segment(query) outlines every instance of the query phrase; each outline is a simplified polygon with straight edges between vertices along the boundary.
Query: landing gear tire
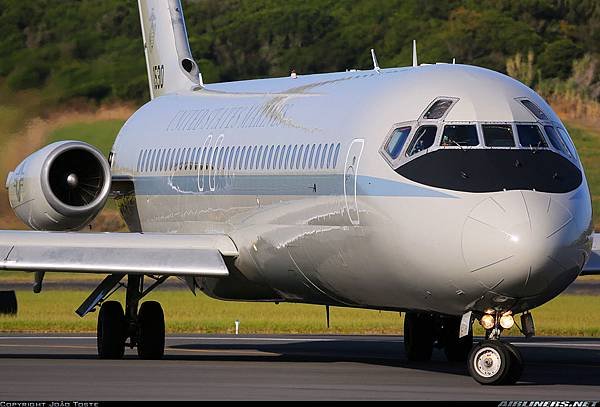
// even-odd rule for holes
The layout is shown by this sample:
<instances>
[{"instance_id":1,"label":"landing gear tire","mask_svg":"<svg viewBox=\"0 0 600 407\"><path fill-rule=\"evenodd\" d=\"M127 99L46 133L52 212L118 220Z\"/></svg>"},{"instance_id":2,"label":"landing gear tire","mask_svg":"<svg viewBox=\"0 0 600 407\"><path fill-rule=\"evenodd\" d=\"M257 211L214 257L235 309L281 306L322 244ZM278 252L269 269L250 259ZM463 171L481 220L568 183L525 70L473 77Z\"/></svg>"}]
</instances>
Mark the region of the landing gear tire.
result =
<instances>
[{"instance_id":1,"label":"landing gear tire","mask_svg":"<svg viewBox=\"0 0 600 407\"><path fill-rule=\"evenodd\" d=\"M427 361L431 359L434 341L434 320L432 316L428 314L416 313L410 312L405 314L404 327L404 345L407 358L411 361Z\"/></svg>"},{"instance_id":2,"label":"landing gear tire","mask_svg":"<svg viewBox=\"0 0 600 407\"><path fill-rule=\"evenodd\" d=\"M158 302L152 301L147 301L142 304L139 310L138 317L138 341L137 345L138 355L141 359L160 359L164 356L165 334L165 329L164 314L161 306Z\"/></svg>"},{"instance_id":3,"label":"landing gear tire","mask_svg":"<svg viewBox=\"0 0 600 407\"><path fill-rule=\"evenodd\" d=\"M121 359L124 355L126 332L126 322L123 309L120 303L116 301L108 301L103 303L99 311L97 327L97 347L99 358L104 359Z\"/></svg>"},{"instance_id":4,"label":"landing gear tire","mask_svg":"<svg viewBox=\"0 0 600 407\"><path fill-rule=\"evenodd\" d=\"M473 336L472 332L459 339L460 319L448 319L443 322L442 332L443 336L444 352L448 361L453 362L465 362L468 360L469 354L473 346Z\"/></svg>"},{"instance_id":5,"label":"landing gear tire","mask_svg":"<svg viewBox=\"0 0 600 407\"><path fill-rule=\"evenodd\" d=\"M494 385L511 384L518 380L517 373L520 377L520 371L522 365L519 361L511 346L498 340L485 340L474 346L469 355L468 366L468 370L473 379L481 384L488 385Z\"/></svg>"}]
</instances>

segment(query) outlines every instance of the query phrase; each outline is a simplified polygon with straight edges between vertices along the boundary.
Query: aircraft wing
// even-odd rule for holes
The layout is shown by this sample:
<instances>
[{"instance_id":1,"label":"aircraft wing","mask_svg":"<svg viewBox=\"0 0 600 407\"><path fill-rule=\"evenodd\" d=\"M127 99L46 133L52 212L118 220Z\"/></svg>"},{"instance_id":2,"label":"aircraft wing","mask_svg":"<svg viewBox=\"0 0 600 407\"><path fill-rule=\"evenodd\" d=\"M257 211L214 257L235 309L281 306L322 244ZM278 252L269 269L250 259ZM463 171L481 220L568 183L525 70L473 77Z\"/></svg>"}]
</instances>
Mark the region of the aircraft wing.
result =
<instances>
[{"instance_id":1,"label":"aircraft wing","mask_svg":"<svg viewBox=\"0 0 600 407\"><path fill-rule=\"evenodd\" d=\"M592 252L588 261L582 271L581 275L589 275L600 274L600 233L593 234L593 239Z\"/></svg>"},{"instance_id":2,"label":"aircraft wing","mask_svg":"<svg viewBox=\"0 0 600 407\"><path fill-rule=\"evenodd\" d=\"M47 272L105 273L116 274L132 274L166 276L198 276L221 277L229 275L223 257L236 257L239 251L229 236L222 234L188 235L153 233L88 233L66 232L16 231L0 231L0 270Z\"/></svg>"}]
</instances>

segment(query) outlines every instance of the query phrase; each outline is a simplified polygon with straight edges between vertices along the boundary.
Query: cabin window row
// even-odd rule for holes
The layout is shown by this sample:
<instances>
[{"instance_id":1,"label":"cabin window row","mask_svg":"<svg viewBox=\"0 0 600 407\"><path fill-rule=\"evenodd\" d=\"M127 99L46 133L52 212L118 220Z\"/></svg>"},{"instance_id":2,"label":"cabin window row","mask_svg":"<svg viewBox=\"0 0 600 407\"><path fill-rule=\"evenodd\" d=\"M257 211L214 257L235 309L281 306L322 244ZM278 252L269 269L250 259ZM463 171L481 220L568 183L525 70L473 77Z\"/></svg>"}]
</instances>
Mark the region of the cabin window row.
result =
<instances>
[{"instance_id":1,"label":"cabin window row","mask_svg":"<svg viewBox=\"0 0 600 407\"><path fill-rule=\"evenodd\" d=\"M243 170L314 170L333 169L337 167L341 144L308 144L286 145L205 147L146 149L141 150L139 154L136 168L137 172L194 171L207 169L228 171Z\"/></svg>"}]
</instances>

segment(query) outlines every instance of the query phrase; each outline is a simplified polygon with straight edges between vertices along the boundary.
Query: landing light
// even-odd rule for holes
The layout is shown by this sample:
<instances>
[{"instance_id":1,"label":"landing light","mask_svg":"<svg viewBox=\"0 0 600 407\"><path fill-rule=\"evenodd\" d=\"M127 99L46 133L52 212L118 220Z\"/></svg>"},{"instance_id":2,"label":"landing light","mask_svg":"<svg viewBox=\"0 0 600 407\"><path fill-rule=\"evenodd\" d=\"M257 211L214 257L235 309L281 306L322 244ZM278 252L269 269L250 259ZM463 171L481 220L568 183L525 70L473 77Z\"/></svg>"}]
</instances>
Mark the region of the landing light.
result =
<instances>
[{"instance_id":1,"label":"landing light","mask_svg":"<svg viewBox=\"0 0 600 407\"><path fill-rule=\"evenodd\" d=\"M481 324L484 329L489 329L493 328L495 324L495 320L494 316L489 314L484 314L486 315L483 315L480 321Z\"/></svg>"},{"instance_id":2,"label":"landing light","mask_svg":"<svg viewBox=\"0 0 600 407\"><path fill-rule=\"evenodd\" d=\"M500 319L500 325L505 329L510 329L514 324L514 319L511 313L507 311Z\"/></svg>"}]
</instances>

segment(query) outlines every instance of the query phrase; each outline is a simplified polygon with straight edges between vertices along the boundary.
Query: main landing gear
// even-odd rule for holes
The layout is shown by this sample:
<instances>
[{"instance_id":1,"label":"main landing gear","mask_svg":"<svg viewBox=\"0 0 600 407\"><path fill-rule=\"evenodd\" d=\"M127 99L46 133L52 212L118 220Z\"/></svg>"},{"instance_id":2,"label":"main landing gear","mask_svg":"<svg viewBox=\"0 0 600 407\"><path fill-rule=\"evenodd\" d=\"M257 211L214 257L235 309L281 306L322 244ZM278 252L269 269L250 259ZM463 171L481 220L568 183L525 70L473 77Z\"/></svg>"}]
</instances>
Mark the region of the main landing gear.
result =
<instances>
[{"instance_id":1,"label":"main landing gear","mask_svg":"<svg viewBox=\"0 0 600 407\"><path fill-rule=\"evenodd\" d=\"M159 279L155 284L145 291L143 289L143 276L129 275L128 279L125 306L125 311L118 301L106 301L102 303L98 317L97 332L97 344L98 354L101 359L119 359L123 357L126 345L132 348L137 347L138 355L141 359L160 359L164 356L165 334L164 314L160 303L153 301L147 301L142 303L138 310L139 301L153 288L164 281Z\"/></svg>"},{"instance_id":2,"label":"main landing gear","mask_svg":"<svg viewBox=\"0 0 600 407\"><path fill-rule=\"evenodd\" d=\"M474 345L471 324L470 313L467 320L463 321L463 331L461 336L461 318L425 313L408 312L405 317L404 328L404 345L407 358L412 361L427 361L431 359L434 346L443 349L447 359L453 362L466 362L469 373L477 382L487 385L515 384L521 376L523 368L523 359L518 349L512 344L501 341L499 337L503 330L512 327L514 321L510 312L501 314L491 310L479 318L482 325L486 330L486 335L484 340ZM528 336L533 335L533 321L530 313L525 313L522 317L523 332Z\"/></svg>"},{"instance_id":3,"label":"main landing gear","mask_svg":"<svg viewBox=\"0 0 600 407\"><path fill-rule=\"evenodd\" d=\"M404 325L404 340L405 352L408 359L412 361L427 361L431 359L434 346L443 349L448 361L455 362L463 362L467 360L470 351L473 345L473 336L471 331L465 336L459 339L460 317L454 317L423 313L408 312L405 316Z\"/></svg>"}]
</instances>

